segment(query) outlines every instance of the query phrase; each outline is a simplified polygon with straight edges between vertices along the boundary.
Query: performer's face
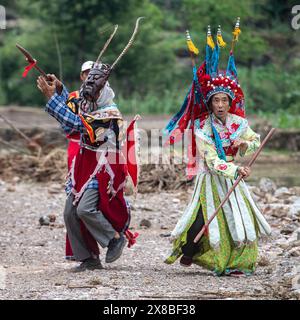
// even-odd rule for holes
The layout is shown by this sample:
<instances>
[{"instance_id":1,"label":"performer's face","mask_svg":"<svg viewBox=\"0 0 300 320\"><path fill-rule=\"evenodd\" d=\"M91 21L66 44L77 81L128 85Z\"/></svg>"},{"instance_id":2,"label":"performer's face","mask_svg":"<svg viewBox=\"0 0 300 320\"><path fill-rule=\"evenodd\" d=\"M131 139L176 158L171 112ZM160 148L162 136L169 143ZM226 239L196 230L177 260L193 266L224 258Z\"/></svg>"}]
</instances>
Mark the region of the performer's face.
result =
<instances>
[{"instance_id":1,"label":"performer's face","mask_svg":"<svg viewBox=\"0 0 300 320\"><path fill-rule=\"evenodd\" d=\"M87 70L86 70L80 73L80 78L83 83L86 79L90 71L90 69L89 69Z\"/></svg>"},{"instance_id":2,"label":"performer's face","mask_svg":"<svg viewBox=\"0 0 300 320\"><path fill-rule=\"evenodd\" d=\"M224 93L220 93L213 95L211 99L211 105L212 111L216 117L222 121L224 123L225 123L228 112L230 108L230 101L228 95Z\"/></svg>"},{"instance_id":3,"label":"performer's face","mask_svg":"<svg viewBox=\"0 0 300 320\"><path fill-rule=\"evenodd\" d=\"M93 101L95 102L98 98L100 94L100 92L105 85L107 81L111 71L110 66L106 64L102 64L100 69L98 68L92 68L89 73L83 84L83 88L82 92L85 99L89 101Z\"/></svg>"}]
</instances>

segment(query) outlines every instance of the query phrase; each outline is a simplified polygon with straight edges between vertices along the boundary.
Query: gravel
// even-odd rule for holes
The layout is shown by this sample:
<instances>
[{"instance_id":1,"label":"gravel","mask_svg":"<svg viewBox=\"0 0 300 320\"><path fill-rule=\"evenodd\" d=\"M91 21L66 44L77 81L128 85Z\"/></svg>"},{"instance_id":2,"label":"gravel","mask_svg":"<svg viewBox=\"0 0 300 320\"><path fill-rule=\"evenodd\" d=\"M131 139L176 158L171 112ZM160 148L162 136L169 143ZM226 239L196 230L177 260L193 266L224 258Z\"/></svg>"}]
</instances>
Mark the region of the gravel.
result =
<instances>
[{"instance_id":1,"label":"gravel","mask_svg":"<svg viewBox=\"0 0 300 320\"><path fill-rule=\"evenodd\" d=\"M135 245L131 248L125 248L122 257L112 264L104 264L105 250L101 248L101 258L105 269L74 274L69 271L77 262L66 261L64 257L65 231L62 214L65 197L63 186L54 188L50 183L31 184L18 181L8 182L0 181L0 299L37 299L41 300L52 299L126 299L131 300L146 299L299 299L299 285L295 278L300 276L299 259L299 248L296 242L299 229L290 229L288 234L279 232L291 222L298 226L299 221L279 218L268 213L266 217L273 227L274 231L271 239L260 241L260 257L255 275L246 278L216 277L210 272L195 265L189 268L183 268L177 263L168 266L163 262L171 248L169 235L188 202L192 189L184 191L138 194L136 201L129 197L133 204L131 229L140 234ZM40 225L39 218L55 216L54 221L46 225ZM148 228L139 225L143 219L149 221Z\"/></svg>"}]
</instances>

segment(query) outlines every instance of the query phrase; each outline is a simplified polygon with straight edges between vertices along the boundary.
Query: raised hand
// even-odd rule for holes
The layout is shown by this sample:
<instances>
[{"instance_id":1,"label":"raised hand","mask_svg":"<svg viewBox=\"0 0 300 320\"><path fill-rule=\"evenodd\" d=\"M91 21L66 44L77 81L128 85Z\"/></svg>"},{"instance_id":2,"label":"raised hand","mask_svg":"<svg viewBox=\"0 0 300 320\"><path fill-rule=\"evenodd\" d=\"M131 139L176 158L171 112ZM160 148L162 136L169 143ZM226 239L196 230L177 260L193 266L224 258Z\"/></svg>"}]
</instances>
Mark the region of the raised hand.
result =
<instances>
[{"instance_id":1,"label":"raised hand","mask_svg":"<svg viewBox=\"0 0 300 320\"><path fill-rule=\"evenodd\" d=\"M233 147L238 148L243 152L247 152L246 151L248 147L248 145L245 141L241 140L235 140L233 144Z\"/></svg>"},{"instance_id":2,"label":"raised hand","mask_svg":"<svg viewBox=\"0 0 300 320\"><path fill-rule=\"evenodd\" d=\"M42 92L47 99L50 99L54 94L56 92L59 94L61 94L62 88L63 88L62 83L58 80L54 74L47 74L47 78L46 80L43 76L39 76L37 80L37 85L38 89Z\"/></svg>"}]
</instances>

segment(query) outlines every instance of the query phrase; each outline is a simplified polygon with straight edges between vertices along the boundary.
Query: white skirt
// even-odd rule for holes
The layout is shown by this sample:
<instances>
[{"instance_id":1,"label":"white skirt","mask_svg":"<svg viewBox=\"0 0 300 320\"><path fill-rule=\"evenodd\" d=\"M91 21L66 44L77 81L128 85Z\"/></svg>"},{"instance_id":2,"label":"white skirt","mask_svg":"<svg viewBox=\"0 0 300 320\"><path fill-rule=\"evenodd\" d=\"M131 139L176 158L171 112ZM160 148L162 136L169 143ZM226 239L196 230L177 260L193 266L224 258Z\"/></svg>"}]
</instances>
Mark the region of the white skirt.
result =
<instances>
[{"instance_id":1,"label":"white skirt","mask_svg":"<svg viewBox=\"0 0 300 320\"><path fill-rule=\"evenodd\" d=\"M238 245L249 242L255 241L259 235L265 235L267 236L271 234L271 229L268 223L254 202L247 186L242 179L220 211L223 210L232 239ZM220 203L224 198L235 181L219 175L207 173L202 173L197 176L193 194L191 199L188 205L171 234L172 240L177 239L185 230L192 216L198 205L203 183L205 183L205 194L207 210L207 220L213 215L217 206L214 200L212 186L212 179L216 187ZM210 224L208 229L210 245L214 247L218 246L220 239L218 220L215 217ZM256 232L255 223L258 227ZM249 202L248 206L245 199ZM249 210L249 204L251 210Z\"/></svg>"}]
</instances>

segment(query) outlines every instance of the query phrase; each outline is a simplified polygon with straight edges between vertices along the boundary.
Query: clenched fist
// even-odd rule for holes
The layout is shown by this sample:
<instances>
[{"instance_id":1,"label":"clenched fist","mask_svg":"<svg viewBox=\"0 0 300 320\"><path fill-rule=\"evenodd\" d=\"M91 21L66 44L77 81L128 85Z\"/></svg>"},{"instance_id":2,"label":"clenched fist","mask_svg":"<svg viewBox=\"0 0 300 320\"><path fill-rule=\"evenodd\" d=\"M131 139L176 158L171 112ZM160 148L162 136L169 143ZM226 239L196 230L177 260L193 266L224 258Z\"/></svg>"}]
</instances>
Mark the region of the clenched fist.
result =
<instances>
[{"instance_id":1,"label":"clenched fist","mask_svg":"<svg viewBox=\"0 0 300 320\"><path fill-rule=\"evenodd\" d=\"M239 175L240 175L244 178L250 177L249 176L251 173L251 169L248 167L239 167L238 170Z\"/></svg>"}]
</instances>

